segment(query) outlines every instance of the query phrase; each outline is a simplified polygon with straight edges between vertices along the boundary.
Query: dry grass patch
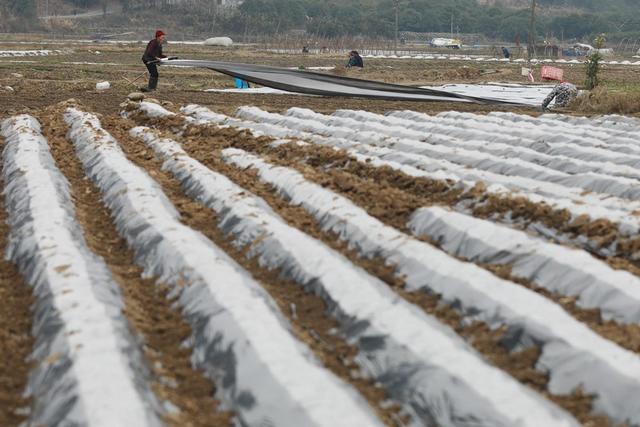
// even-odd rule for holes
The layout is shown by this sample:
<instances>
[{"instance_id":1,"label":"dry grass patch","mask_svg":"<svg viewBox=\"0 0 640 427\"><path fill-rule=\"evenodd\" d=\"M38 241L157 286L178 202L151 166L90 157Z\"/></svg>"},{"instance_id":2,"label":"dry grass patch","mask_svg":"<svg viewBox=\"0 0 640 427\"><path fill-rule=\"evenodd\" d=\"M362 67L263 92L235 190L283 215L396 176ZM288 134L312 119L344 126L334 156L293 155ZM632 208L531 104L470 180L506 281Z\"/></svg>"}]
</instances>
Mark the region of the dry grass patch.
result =
<instances>
[{"instance_id":1,"label":"dry grass patch","mask_svg":"<svg viewBox=\"0 0 640 427\"><path fill-rule=\"evenodd\" d=\"M616 92L610 91L603 87L599 87L591 91L581 93L578 97L572 104L572 109L578 112L585 113L610 114L635 114L640 113L640 92Z\"/></svg>"}]
</instances>

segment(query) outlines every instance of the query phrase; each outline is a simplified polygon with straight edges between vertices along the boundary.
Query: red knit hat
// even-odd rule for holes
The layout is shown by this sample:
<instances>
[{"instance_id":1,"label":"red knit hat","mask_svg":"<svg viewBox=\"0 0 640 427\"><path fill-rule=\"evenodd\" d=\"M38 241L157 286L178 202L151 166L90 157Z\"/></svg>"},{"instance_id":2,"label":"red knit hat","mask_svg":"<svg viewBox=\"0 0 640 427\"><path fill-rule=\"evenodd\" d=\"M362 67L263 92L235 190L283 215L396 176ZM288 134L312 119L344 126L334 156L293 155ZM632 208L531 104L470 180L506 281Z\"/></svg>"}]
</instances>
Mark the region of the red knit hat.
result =
<instances>
[{"instance_id":1,"label":"red knit hat","mask_svg":"<svg viewBox=\"0 0 640 427\"><path fill-rule=\"evenodd\" d=\"M164 35L166 34L161 30L157 30L155 34L155 38L157 38Z\"/></svg>"}]
</instances>

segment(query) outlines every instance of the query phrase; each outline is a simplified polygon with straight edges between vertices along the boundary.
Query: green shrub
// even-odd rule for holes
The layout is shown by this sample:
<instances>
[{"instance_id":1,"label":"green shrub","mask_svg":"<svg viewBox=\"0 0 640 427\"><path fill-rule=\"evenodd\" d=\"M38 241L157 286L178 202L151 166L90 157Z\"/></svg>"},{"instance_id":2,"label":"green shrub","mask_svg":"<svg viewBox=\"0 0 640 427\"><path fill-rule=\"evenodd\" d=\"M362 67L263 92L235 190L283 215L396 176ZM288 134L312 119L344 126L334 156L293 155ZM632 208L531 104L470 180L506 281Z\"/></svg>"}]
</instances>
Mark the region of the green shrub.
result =
<instances>
[{"instance_id":1,"label":"green shrub","mask_svg":"<svg viewBox=\"0 0 640 427\"><path fill-rule=\"evenodd\" d=\"M599 82L598 75L600 68L600 62L603 58L602 54L598 50L602 49L606 40L604 35L599 35L594 41L594 46L596 50L587 56L586 80L585 84L587 89L591 90L598 86Z\"/></svg>"}]
</instances>

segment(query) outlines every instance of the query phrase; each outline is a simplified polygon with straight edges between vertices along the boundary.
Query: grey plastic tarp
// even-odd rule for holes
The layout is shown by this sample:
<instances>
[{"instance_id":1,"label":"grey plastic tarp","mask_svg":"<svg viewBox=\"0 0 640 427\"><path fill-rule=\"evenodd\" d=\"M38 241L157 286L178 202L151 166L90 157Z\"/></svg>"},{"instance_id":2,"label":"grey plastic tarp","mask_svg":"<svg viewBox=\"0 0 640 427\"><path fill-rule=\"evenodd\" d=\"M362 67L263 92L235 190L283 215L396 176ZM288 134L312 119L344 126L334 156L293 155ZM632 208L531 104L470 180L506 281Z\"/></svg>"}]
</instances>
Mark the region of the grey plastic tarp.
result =
<instances>
[{"instance_id":1,"label":"grey plastic tarp","mask_svg":"<svg viewBox=\"0 0 640 427\"><path fill-rule=\"evenodd\" d=\"M286 91L314 95L372 98L376 99L408 101L439 101L490 104L504 104L521 105L515 102L501 101L494 99L467 96L451 92L407 86L371 81L307 71L260 65L201 60L163 60L160 65L206 68L259 85Z\"/></svg>"}]
</instances>

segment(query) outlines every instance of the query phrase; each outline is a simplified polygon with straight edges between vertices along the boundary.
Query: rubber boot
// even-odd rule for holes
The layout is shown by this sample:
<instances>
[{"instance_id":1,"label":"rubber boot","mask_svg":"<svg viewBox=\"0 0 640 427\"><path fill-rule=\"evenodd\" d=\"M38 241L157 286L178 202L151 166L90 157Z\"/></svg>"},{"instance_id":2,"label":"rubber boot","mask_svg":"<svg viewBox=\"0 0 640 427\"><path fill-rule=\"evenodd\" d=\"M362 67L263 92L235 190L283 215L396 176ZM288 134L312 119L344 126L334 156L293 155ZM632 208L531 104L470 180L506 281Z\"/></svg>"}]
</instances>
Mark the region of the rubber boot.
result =
<instances>
[{"instance_id":1,"label":"rubber boot","mask_svg":"<svg viewBox=\"0 0 640 427\"><path fill-rule=\"evenodd\" d=\"M155 77L151 76L149 80L148 90L151 91L155 91L157 87L158 81L158 77Z\"/></svg>"}]
</instances>

